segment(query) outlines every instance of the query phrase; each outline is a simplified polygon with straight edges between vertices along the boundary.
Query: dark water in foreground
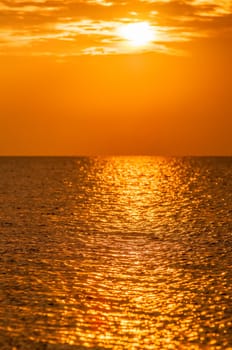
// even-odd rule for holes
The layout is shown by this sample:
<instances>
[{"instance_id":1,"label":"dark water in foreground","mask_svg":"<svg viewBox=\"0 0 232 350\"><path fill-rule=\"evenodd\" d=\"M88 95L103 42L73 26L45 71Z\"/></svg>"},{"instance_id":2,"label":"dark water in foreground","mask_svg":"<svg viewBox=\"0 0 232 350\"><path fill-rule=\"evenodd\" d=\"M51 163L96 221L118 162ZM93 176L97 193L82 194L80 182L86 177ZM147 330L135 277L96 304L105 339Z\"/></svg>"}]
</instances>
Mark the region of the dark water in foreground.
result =
<instances>
[{"instance_id":1,"label":"dark water in foreground","mask_svg":"<svg viewBox=\"0 0 232 350\"><path fill-rule=\"evenodd\" d=\"M232 349L232 158L188 158L116 157L112 158L0 158L0 349L116 349Z\"/></svg>"}]
</instances>

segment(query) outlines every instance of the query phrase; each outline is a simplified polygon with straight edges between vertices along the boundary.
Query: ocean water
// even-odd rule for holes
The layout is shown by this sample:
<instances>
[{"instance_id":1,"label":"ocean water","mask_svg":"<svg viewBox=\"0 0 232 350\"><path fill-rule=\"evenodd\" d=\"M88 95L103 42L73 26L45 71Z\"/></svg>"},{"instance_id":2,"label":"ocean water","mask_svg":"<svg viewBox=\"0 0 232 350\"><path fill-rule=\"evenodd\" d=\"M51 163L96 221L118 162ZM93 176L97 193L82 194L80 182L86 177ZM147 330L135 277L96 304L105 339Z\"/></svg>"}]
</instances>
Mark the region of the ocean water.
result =
<instances>
[{"instance_id":1,"label":"ocean water","mask_svg":"<svg viewBox=\"0 0 232 350\"><path fill-rule=\"evenodd\" d=\"M214 157L159 158L155 157L81 157L77 158L69 157L1 157L0 162L0 349L20 350L47 349L57 350L70 349L113 349L118 350L155 349L232 349L232 158Z\"/></svg>"}]
</instances>

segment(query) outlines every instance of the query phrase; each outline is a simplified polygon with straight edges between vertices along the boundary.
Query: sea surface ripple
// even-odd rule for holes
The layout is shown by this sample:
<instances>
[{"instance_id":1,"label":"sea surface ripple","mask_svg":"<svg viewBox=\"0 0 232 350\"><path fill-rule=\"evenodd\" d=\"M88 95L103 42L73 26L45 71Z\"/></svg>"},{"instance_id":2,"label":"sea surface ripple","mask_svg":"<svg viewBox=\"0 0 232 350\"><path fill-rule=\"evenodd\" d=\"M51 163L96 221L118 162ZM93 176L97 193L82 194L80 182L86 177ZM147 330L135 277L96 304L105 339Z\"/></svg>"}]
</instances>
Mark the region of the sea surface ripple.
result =
<instances>
[{"instance_id":1,"label":"sea surface ripple","mask_svg":"<svg viewBox=\"0 0 232 350\"><path fill-rule=\"evenodd\" d=\"M76 349L154 350L159 349L232 349L232 157L189 157L177 158L141 157L1 157L0 162L0 349L18 350L49 349L55 350Z\"/></svg>"}]
</instances>

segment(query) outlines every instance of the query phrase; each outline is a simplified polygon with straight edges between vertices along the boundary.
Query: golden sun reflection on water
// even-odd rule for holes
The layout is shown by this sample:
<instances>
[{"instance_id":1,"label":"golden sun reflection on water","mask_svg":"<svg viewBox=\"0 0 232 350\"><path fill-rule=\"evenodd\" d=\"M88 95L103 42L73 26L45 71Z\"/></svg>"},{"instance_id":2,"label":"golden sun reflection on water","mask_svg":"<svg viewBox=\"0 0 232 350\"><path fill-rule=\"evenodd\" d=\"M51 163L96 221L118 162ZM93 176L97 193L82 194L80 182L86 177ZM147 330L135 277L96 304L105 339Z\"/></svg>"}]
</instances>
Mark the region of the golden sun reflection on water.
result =
<instances>
[{"instance_id":1,"label":"golden sun reflection on water","mask_svg":"<svg viewBox=\"0 0 232 350\"><path fill-rule=\"evenodd\" d=\"M116 158L82 158L47 162L43 161L40 167L35 163L30 185L30 195L36 200L29 206L21 182L16 186L15 195L22 199L20 212L23 223L2 226L3 232L0 247L2 254L3 270L7 272L2 280L2 298L4 302L0 308L0 346L1 339L14 338L13 346L23 343L23 350L35 348L35 343L49 343L49 349L146 349L228 349L232 342L230 330L232 323L230 312L232 290L229 272L232 260L231 252L230 219L231 202L230 181L224 182L225 174L228 180L231 169L226 162L219 164L212 160L207 163L201 159L187 159L140 157ZM39 221L31 220L30 213ZM23 166L19 162L19 175ZM1 338L1 330L6 334Z\"/></svg>"}]
</instances>

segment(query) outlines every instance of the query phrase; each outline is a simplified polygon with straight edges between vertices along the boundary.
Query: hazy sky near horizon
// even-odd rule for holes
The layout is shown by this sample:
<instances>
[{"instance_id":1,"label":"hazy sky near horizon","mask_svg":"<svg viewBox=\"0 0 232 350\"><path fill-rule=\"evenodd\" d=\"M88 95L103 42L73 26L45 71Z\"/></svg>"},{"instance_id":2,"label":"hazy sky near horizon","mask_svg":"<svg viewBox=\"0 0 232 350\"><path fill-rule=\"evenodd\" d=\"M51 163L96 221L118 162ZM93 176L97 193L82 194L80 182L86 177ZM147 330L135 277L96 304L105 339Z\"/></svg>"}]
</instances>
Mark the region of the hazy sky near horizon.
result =
<instances>
[{"instance_id":1,"label":"hazy sky near horizon","mask_svg":"<svg viewBox=\"0 0 232 350\"><path fill-rule=\"evenodd\" d=\"M232 0L198 0L116 0L0 0L0 155L67 155L112 154L202 155L232 155Z\"/></svg>"}]
</instances>

